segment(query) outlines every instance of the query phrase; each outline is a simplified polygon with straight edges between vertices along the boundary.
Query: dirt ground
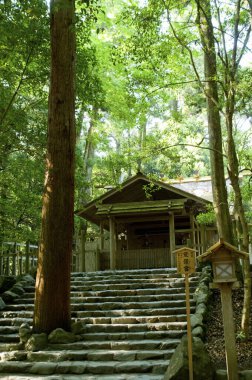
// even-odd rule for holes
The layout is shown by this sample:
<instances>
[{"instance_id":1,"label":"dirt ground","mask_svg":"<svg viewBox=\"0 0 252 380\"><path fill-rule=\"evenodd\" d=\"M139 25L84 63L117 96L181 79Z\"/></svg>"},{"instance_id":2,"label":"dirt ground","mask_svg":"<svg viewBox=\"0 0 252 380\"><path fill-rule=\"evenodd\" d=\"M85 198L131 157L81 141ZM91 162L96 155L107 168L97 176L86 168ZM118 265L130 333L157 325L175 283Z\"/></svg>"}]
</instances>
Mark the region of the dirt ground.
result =
<instances>
[{"instance_id":1,"label":"dirt ground","mask_svg":"<svg viewBox=\"0 0 252 380\"><path fill-rule=\"evenodd\" d=\"M223 327L221 307L220 294L219 290L212 290L213 293L207 319L206 330L206 346L209 353L216 368L217 369L226 369L224 336ZM233 306L234 320L236 332L236 343L238 364L239 370L252 369L252 304L251 302L250 323L250 331L249 338L246 342L239 340L239 334L241 323L241 317L243 302L243 289L239 289L233 290L232 296L233 300Z\"/></svg>"}]
</instances>

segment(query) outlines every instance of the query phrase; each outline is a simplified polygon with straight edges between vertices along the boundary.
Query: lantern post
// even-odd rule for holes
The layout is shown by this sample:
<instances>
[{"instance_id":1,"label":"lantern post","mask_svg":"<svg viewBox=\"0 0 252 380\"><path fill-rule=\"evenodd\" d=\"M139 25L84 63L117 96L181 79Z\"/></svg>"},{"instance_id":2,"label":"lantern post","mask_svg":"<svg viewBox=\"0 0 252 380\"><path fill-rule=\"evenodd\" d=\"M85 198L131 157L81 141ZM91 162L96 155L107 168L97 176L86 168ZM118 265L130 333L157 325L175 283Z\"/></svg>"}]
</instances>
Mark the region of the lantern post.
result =
<instances>
[{"instance_id":1,"label":"lantern post","mask_svg":"<svg viewBox=\"0 0 252 380\"><path fill-rule=\"evenodd\" d=\"M192 347L192 335L191 331L190 310L190 298L189 279L189 275L195 272L195 257L196 251L193 249L187 247L183 247L173 252L176 253L177 267L177 272L185 276L185 285L186 305L187 327L188 349L188 353L189 375L189 380L193 380L193 370Z\"/></svg>"},{"instance_id":2,"label":"lantern post","mask_svg":"<svg viewBox=\"0 0 252 380\"><path fill-rule=\"evenodd\" d=\"M232 289L240 286L236 276L236 263L237 259L248 259L248 253L240 251L235 247L221 239L220 241L213 245L204 253L197 258L199 262L204 262L208 261L211 262L213 271L213 281L212 288L220 288L221 297L223 321L225 345L227 373L228 380L238 380L238 369L234 326L232 302Z\"/></svg>"}]
</instances>

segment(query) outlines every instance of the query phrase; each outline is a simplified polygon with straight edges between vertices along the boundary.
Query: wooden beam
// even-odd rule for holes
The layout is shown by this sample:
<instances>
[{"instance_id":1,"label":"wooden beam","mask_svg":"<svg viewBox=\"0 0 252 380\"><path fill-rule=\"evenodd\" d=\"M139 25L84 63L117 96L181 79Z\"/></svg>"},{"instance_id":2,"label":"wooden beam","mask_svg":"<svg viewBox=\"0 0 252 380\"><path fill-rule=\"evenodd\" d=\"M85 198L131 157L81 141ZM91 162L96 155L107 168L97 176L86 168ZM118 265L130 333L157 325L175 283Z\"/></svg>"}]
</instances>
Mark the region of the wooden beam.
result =
<instances>
[{"instance_id":1,"label":"wooden beam","mask_svg":"<svg viewBox=\"0 0 252 380\"><path fill-rule=\"evenodd\" d=\"M122 216L118 216L115 220L119 223L125 223L144 222L163 221L168 221L169 219L169 217L166 212L165 214L161 215L153 215L147 216L149 215L137 216L125 216L127 217Z\"/></svg>"},{"instance_id":2,"label":"wooden beam","mask_svg":"<svg viewBox=\"0 0 252 380\"><path fill-rule=\"evenodd\" d=\"M170 209L174 210L179 209L179 210L183 209L186 199L179 199L175 200L162 200L158 201L138 202L117 203L111 204L96 204L97 210L96 215L126 214L143 213L151 213L151 212L155 213L170 210Z\"/></svg>"}]
</instances>

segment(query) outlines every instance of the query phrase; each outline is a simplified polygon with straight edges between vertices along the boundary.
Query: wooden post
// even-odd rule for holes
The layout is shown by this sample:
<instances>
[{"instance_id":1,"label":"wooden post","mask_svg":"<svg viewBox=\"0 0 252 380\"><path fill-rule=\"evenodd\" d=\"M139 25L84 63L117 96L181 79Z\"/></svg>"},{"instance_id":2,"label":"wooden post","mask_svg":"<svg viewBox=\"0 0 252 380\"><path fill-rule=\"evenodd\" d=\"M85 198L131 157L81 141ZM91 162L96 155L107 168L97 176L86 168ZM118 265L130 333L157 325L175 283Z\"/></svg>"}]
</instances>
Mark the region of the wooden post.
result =
<instances>
[{"instance_id":1,"label":"wooden post","mask_svg":"<svg viewBox=\"0 0 252 380\"><path fill-rule=\"evenodd\" d=\"M103 251L104 249L104 233L103 222L100 222L100 251Z\"/></svg>"},{"instance_id":2,"label":"wooden post","mask_svg":"<svg viewBox=\"0 0 252 380\"><path fill-rule=\"evenodd\" d=\"M196 225L197 229L196 227L197 239L197 244L198 254L204 253L203 252L200 239L200 231L198 223Z\"/></svg>"},{"instance_id":3,"label":"wooden post","mask_svg":"<svg viewBox=\"0 0 252 380\"><path fill-rule=\"evenodd\" d=\"M116 259L116 250L115 233L115 223L113 218L109 216L110 237L110 269L113 270L115 269Z\"/></svg>"},{"instance_id":4,"label":"wooden post","mask_svg":"<svg viewBox=\"0 0 252 380\"><path fill-rule=\"evenodd\" d=\"M190 311L190 298L189 279L189 275L187 274L185 274L185 286L186 300L186 304L187 324L187 328L188 348L188 353L189 373L189 380L193 380L193 368L192 349L192 335L191 330Z\"/></svg>"},{"instance_id":5,"label":"wooden post","mask_svg":"<svg viewBox=\"0 0 252 380\"><path fill-rule=\"evenodd\" d=\"M28 273L29 273L30 265L30 244L28 240L26 243L25 252L26 252L25 261L25 272Z\"/></svg>"},{"instance_id":6,"label":"wooden post","mask_svg":"<svg viewBox=\"0 0 252 380\"><path fill-rule=\"evenodd\" d=\"M221 294L222 309L224 330L226 357L227 370L228 380L238 380L238 370L236 348L235 339L235 335L233 317L232 300L232 296L231 283L221 283L217 286L219 286Z\"/></svg>"},{"instance_id":7,"label":"wooden post","mask_svg":"<svg viewBox=\"0 0 252 380\"><path fill-rule=\"evenodd\" d=\"M205 252L206 248L205 230L205 226L203 225L201 225L200 229L200 233L202 248L203 252Z\"/></svg>"},{"instance_id":8,"label":"wooden post","mask_svg":"<svg viewBox=\"0 0 252 380\"><path fill-rule=\"evenodd\" d=\"M17 253L17 248L15 244L14 250L12 256L12 275L16 276L14 275L16 275L16 269Z\"/></svg>"},{"instance_id":9,"label":"wooden post","mask_svg":"<svg viewBox=\"0 0 252 380\"><path fill-rule=\"evenodd\" d=\"M81 271L85 272L86 270L86 253L85 249L86 237L86 230L81 229L80 241L80 245L81 267Z\"/></svg>"},{"instance_id":10,"label":"wooden post","mask_svg":"<svg viewBox=\"0 0 252 380\"><path fill-rule=\"evenodd\" d=\"M170 248L171 266L171 267L175 267L176 266L175 261L175 256L173 252L175 251L175 234L174 219L174 215L171 211L171 213L169 213L169 234Z\"/></svg>"},{"instance_id":11,"label":"wooden post","mask_svg":"<svg viewBox=\"0 0 252 380\"><path fill-rule=\"evenodd\" d=\"M193 213L190 210L190 225L192 232L191 231L191 236L192 248L195 249L196 249L195 233L194 217Z\"/></svg>"}]
</instances>

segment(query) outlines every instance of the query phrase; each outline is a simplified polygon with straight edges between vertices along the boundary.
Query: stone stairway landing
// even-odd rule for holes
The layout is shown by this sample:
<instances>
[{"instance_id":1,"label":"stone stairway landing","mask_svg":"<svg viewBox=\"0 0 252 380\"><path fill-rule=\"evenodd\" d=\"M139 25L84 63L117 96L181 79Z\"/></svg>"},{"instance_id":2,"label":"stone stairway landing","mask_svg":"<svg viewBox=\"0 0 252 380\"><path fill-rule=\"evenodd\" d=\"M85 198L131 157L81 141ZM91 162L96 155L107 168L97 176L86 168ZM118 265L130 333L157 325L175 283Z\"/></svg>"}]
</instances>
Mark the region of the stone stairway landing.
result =
<instances>
[{"instance_id":1,"label":"stone stairway landing","mask_svg":"<svg viewBox=\"0 0 252 380\"><path fill-rule=\"evenodd\" d=\"M0 378L23 380L35 378L58 380L79 378L83 379L126 380L161 380L169 364L169 360L181 338L186 332L186 314L184 280L174 269L163 268L159 269L112 271L89 273L72 273L71 282L71 294L72 316L73 321L82 321L85 325L85 331L81 336L80 340L72 343L49 343L47 348L42 351L34 352L27 352L20 346L18 333L21 323L27 323L32 325L34 302L34 286L28 285L24 286L25 293L0 312ZM191 307L191 314L195 309L195 303L193 299L193 293L198 283L198 275L190 277Z\"/></svg>"}]
</instances>

